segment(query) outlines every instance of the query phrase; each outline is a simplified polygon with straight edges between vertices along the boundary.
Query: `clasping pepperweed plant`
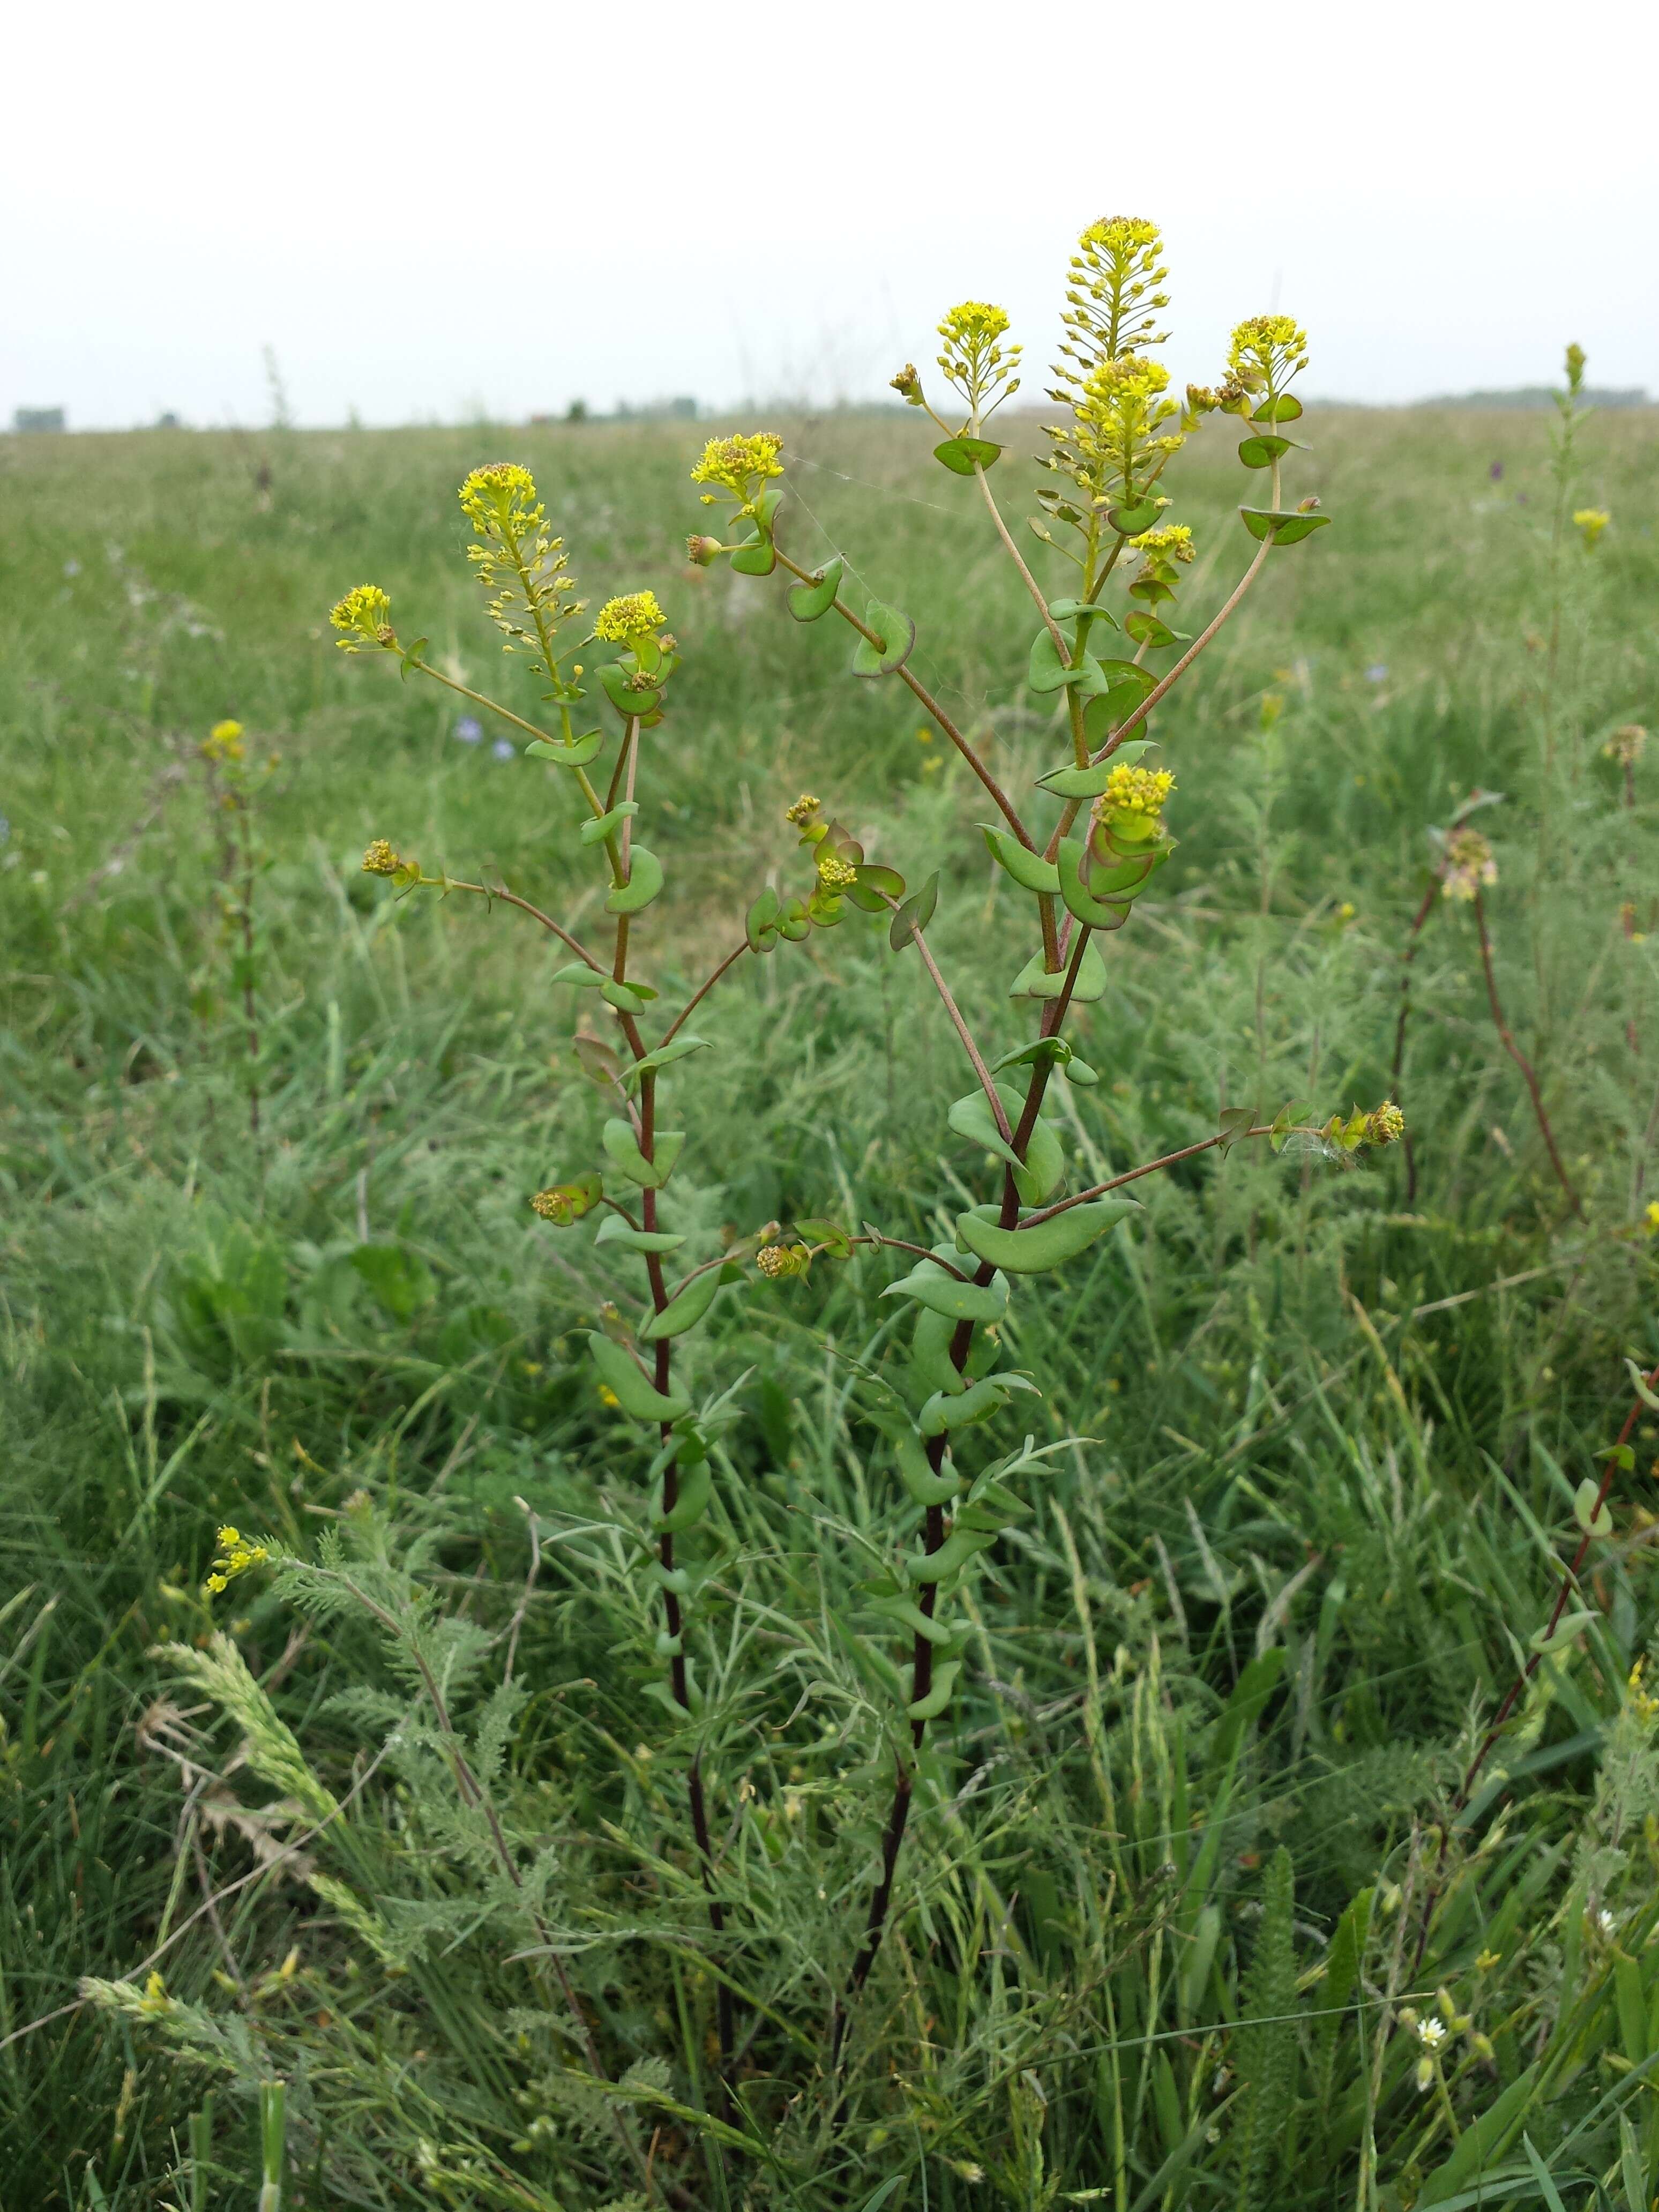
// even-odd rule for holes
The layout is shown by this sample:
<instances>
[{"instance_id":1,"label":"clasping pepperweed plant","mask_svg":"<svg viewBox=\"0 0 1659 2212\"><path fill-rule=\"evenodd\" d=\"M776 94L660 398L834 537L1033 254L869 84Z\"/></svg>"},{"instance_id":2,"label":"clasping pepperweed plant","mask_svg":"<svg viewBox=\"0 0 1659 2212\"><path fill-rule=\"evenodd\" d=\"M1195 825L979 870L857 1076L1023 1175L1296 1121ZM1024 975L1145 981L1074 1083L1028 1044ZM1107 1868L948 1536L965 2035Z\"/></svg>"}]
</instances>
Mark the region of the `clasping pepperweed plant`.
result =
<instances>
[{"instance_id":1,"label":"clasping pepperweed plant","mask_svg":"<svg viewBox=\"0 0 1659 2212\"><path fill-rule=\"evenodd\" d=\"M1042 430L1009 411L1021 357L1001 307L968 301L942 318L935 378L908 364L892 380L947 471L972 482L988 527L1032 605L1024 684L1052 737L1052 754L1029 788L1011 792L915 665L916 625L902 608L860 589L848 555L812 566L793 554L785 441L765 429L714 437L690 472L706 512L687 549L692 564L781 582L795 621L845 624L854 682L903 686L979 783L985 848L1014 896L996 923L1006 999L963 1003L928 933L951 888L939 872L914 883L899 853L872 859L828 796L804 793L786 811L796 856L766 863L728 949L696 987L671 999L655 922L666 875L649 827L652 749L671 726L680 649L653 591L626 592L589 615L530 472L511 461L476 468L459 489L472 562L507 651L529 665L545 713L528 717L468 686L398 628L386 591L362 583L332 610L341 647L457 692L519 733L526 756L569 777L584 811L573 854L594 870L605 922L553 913L535 886L456 877L380 836L362 864L399 896L465 895L523 914L568 955L552 979L581 1012L575 1049L611 1102L599 1149L525 1200L555 1231L592 1230L599 1260L635 1268L632 1300L601 1305L584 1353L605 1402L634 1425L653 1542L629 1566L651 1593L658 1694L684 1773L682 1860L702 1887L717 2082L705 2112L672 2109L727 2152L759 2160L804 2081L819 2081L823 2136L837 2139L854 2021L905 1893L904 1844L931 1734L945 1731L972 1653L977 1572L1030 1513L1023 1494L1076 1439L1039 1446L1018 1419L1044 1385L1012 1358L1018 1301L1139 1213L1132 1187L1165 1168L1247 1142L1343 1164L1403 1133L1390 1101L1310 1121L1296 1106L1218 1103L1211 1134L1103 1178L1081 1173L1057 1102L1101 1080L1068 1031L1072 1015L1111 989L1110 945L1176 849L1171 819L1197 796L1158 750L1151 720L1280 554L1312 538L1328 518L1285 491L1308 341L1288 314L1241 322L1214 383L1175 392L1161 357L1166 276L1155 225L1114 217L1084 231L1066 276L1063 341ZM738 1635L716 1664L705 1597L725 1556L707 1530L742 1377L715 1371L698 1335L725 1293L789 1300L818 1273L892 1255L901 1269L879 1286L876 1353L840 1358L881 1501L854 1614L836 1625L865 1697L885 1704L882 1755L864 1767L880 1840L840 1958L824 1962L829 2002L817 2037L788 2032L782 2106L746 2096L745 2056L777 2021L747 1990L747 1961L777 1934L738 1913L722 1855L740 1817L721 1789L720 1753L742 1740L761 1644ZM947 1130L993 1166L981 1194L951 1201L932 1243L826 1213L741 1227L718 1255L687 1267L673 1177L697 1145L668 1103L685 1062L716 1043L689 1024L732 971L847 925L874 935L945 1008L965 1071ZM526 1917L516 1958L551 1960L593 2091L662 2103L665 2075L604 2081L602 2046L632 2038L635 2067L663 2063L638 2023L597 2036L565 1971L571 1944L544 1904L550 1863L510 1833L493 1798L521 1684L503 1681L468 1748L453 1702L485 1651L470 1623L444 1620L416 1573L429 1548L396 1561L373 1514L349 1510L314 1565L268 1543L285 1589L316 1613L358 1603L386 1632L425 1716L410 1735L459 1791L454 1848L497 1909ZM1179 631L1196 541L1175 509L1174 465L1191 438L1231 416L1248 485L1232 580ZM1015 530L996 488L1018 471L1012 442L1042 437L1030 532ZM1041 2093L1021 2089L1027 2170L1041 2174ZM258 1544L225 1530L226 1577L252 1565ZM341 1908L387 1956L401 1954L357 1903ZM624 2129L636 2183L654 2194L650 2163ZM195 1668L222 1689L233 1662L222 1653ZM533 2130L514 2154L528 2172L540 2154Z\"/></svg>"}]
</instances>

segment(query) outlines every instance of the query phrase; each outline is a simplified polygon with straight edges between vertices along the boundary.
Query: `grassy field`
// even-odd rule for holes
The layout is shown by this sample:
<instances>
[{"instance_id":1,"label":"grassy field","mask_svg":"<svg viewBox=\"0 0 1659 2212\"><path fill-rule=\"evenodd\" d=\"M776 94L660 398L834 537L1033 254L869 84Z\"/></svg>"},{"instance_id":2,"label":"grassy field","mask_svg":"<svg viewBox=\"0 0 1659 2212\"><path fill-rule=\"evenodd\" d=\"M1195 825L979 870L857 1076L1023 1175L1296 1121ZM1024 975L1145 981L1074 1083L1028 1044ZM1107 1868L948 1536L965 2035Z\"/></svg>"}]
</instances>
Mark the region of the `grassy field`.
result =
<instances>
[{"instance_id":1,"label":"grassy field","mask_svg":"<svg viewBox=\"0 0 1659 2212\"><path fill-rule=\"evenodd\" d=\"M1335 526L1274 555L1263 582L1158 721L1182 842L1130 927L1110 940L1108 997L1078 1017L1103 1084L1071 1093L1072 1140L1091 1180L1209 1133L1221 1105L1310 1098L1322 1116L1390 1091L1403 947L1428 879L1430 829L1477 785L1507 795L1482 817L1497 986L1535 1070L1582 1218L1552 1172L1519 1071L1495 1031L1468 908L1441 902L1414 961L1400 1150L1338 1174L1309 1156L1212 1155L1146 1184L1133 1231L1024 1297L1018 1346L1039 1443L1081 1438L974 1585L975 1639L901 1867L897 1918L855 2024L845 2082L823 2078L824 2024L857 1942L885 1791L883 1698L837 1626L878 1542L900 1523L848 1398L848 1361L880 1361L896 1269L852 1267L730 1301L697 1344L705 1383L741 1378L699 1635L718 1716L707 1754L745 2020L740 2147L708 2122L708 1924L685 1846L649 1595L642 1459L569 1333L612 1291L587 1230L537 1222L528 1195L588 1162L605 1109L573 1052L556 950L504 908L395 899L357 870L381 836L556 913L592 913L556 772L475 740L437 688L334 648L327 610L366 578L461 678L533 708L534 686L501 658L471 582L454 486L502 456L534 470L590 600L649 585L686 663L648 775L669 885L657 980L690 988L737 934L760 878L793 861L782 809L803 787L914 879L944 868L940 963L998 1050L1018 1037L992 949L1010 898L972 829L984 799L896 683L853 684L831 623L803 629L771 583L687 568L695 427L12 439L0 443L0 2205L192 2211L252 2203L258 2179L252 2082L289 2081L290 2202L530 2209L672 2203L945 2211L1101 2202L1115 2211L1592 2203L1645 2208L1659 2176L1659 1743L1629 1676L1652 1635L1658 1416L1644 1411L1587 1577L1584 1632L1549 1660L1449 1835L1438 1825L1577 1540L1574 1498L1632 1405L1626 1356L1659 1360L1659 739L1626 785L1603 749L1621 726L1659 725L1659 420L1639 409L1591 418L1573 504L1612 511L1595 550L1552 555L1547 416L1313 410L1293 492L1317 491ZM983 1169L943 1114L965 1085L948 1024L915 964L863 921L738 965L675 1097L691 1132L675 1224L715 1250L721 1227L830 1212L930 1242ZM258 1728L228 1726L176 1656L214 1625L200 1586L225 1519L313 1551L343 1516L460 1617L501 1634L530 1692L502 1753L513 1836L540 1870L604 2070L607 2106L417 1760L374 1765L404 1688L367 1626L299 1619L256 1574L216 1615L335 1796L378 1936L278 1856L301 1832ZM916 665L1012 787L1054 758L1054 721L1022 683L1034 627L973 489L930 461L913 417L834 416L791 425L784 543L815 562L831 548L917 618ZM223 822L199 754L231 714L278 760L259 792L258 1132L252 1131L238 948L223 918ZM1249 552L1231 438L1197 441L1174 512L1196 526L1183 608L1218 604ZM77 1977L129 1976L173 1936L165 1987L189 2012L76 2007Z\"/></svg>"}]
</instances>

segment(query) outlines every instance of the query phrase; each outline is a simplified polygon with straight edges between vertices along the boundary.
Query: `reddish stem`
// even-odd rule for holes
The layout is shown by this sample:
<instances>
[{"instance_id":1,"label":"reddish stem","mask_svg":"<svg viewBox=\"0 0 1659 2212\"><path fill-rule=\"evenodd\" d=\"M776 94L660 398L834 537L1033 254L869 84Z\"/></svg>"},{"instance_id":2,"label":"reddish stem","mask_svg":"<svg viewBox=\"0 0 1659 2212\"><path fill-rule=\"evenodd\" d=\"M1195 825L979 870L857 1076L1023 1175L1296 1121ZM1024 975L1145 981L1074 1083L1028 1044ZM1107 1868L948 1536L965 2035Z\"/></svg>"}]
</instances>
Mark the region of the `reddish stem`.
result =
<instances>
[{"instance_id":1,"label":"reddish stem","mask_svg":"<svg viewBox=\"0 0 1659 2212\"><path fill-rule=\"evenodd\" d=\"M1530 1095L1535 1117L1557 1177L1576 1215L1582 1220L1585 1218L1582 1201L1564 1166L1542 1100L1537 1079L1531 1065L1516 1043L1504 1018L1498 991L1482 898L1477 887L1474 904L1491 1011L1503 1045L1522 1072Z\"/></svg>"}]
</instances>

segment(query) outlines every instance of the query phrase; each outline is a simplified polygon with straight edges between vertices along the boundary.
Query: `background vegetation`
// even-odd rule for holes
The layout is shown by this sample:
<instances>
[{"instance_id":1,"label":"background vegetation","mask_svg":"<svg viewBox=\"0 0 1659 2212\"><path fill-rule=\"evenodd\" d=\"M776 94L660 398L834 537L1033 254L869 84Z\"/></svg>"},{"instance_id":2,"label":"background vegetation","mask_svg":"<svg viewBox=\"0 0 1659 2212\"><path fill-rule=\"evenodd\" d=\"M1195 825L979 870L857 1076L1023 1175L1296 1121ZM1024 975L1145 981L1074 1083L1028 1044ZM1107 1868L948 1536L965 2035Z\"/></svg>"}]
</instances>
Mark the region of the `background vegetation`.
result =
<instances>
[{"instance_id":1,"label":"background vegetation","mask_svg":"<svg viewBox=\"0 0 1659 2212\"><path fill-rule=\"evenodd\" d=\"M372 576L453 672L512 688L469 585L454 487L481 460L532 466L590 598L649 585L686 653L651 770L668 793L677 965L693 981L728 946L757 848L786 861L782 807L805 787L914 880L946 861L948 895L929 933L1000 1048L976 789L895 686L849 684L830 625L803 633L767 585L683 567L691 427L13 440L0 447L0 2200L9 2208L249 2203L258 2177L252 2109L163 2050L144 2021L71 2007L79 1975L128 1975L211 1896L271 1859L291 1832L234 1732L155 1647L205 1638L200 1590L221 1520L309 1547L348 1503L493 1635L532 1692L505 1748L516 1834L552 1844L550 1912L609 2071L666 2050L608 2112L562 2081L572 2054L481 1917L456 1919L453 1839L434 1838L331 1703L388 1681L367 1635L278 1610L257 1576L219 1602L249 1666L342 1796L364 1887L423 1950L354 1940L293 1858L204 1911L166 1960L167 1989L239 2024L291 2087L295 2199L586 2209L637 2187L616 2129L645 2148L669 2202L948 2208L1647 2203L1659 2163L1659 1748L1631 1674L1653 1621L1652 1481L1659 1417L1637 1431L1583 1638L1547 1667L1449 1841L1436 1823L1558 1585L1575 1494L1631 1402L1624 1355L1656 1360L1659 754L1637 763L1632 805L1602 747L1615 726L1658 720L1658 438L1648 411L1595 418L1580 493L1615 519L1595 551L1553 559L1545 420L1513 412L1314 413L1316 489L1337 524L1270 574L1159 721L1182 842L1111 944L1112 991L1077 1019L1104 1081L1077 1101L1081 1158L1107 1173L1209 1133L1220 1104L1297 1095L1324 1113L1389 1091L1401 951L1427 878L1427 831L1474 785L1509 794L1481 818L1501 871L1488 899L1500 977L1588 1218L1553 1176L1489 1014L1467 908L1435 910L1416 962L1404 1100L1419 1188L1405 1202L1404 1164L1210 1158L1146 1186L1145 1230L1115 1237L1022 1305L1038 1440L1085 1439L1040 1485L1038 1510L988 1559L970 1683L934 1747L902 1873L902 1905L857 2024L843 2115L801 2094L854 1944L883 1777L878 1716L837 1638L872 1496L842 1354L877 1349L884 1312L869 1260L732 1304L712 1341L746 1416L728 1438L708 1664L769 1654L775 1668L717 1749L731 1884L759 2027L747 2057L740 2150L700 2122L713 2007L695 1876L648 1693L652 1625L628 1534L646 1523L635 1450L565 1334L607 1293L603 1255L531 1217L526 1200L588 1157L602 1111L540 940L506 909L405 901L356 872L370 836L561 913L553 770L499 757L430 690L333 648L326 610ZM943 1016L914 965L852 923L744 966L712 1018L738 1049L688 1063L678 1222L711 1241L775 1216L903 1210L977 1164L933 1152L945 1103L964 1087ZM916 616L919 671L1018 781L1049 708L1023 689L1030 606L974 505L903 419L832 417L793 424L787 544L854 570ZM228 714L280 763L257 799L260 1133L249 1134L242 983L201 744ZM1213 605L1248 549L1228 440L1212 429L1184 466Z\"/></svg>"}]
</instances>

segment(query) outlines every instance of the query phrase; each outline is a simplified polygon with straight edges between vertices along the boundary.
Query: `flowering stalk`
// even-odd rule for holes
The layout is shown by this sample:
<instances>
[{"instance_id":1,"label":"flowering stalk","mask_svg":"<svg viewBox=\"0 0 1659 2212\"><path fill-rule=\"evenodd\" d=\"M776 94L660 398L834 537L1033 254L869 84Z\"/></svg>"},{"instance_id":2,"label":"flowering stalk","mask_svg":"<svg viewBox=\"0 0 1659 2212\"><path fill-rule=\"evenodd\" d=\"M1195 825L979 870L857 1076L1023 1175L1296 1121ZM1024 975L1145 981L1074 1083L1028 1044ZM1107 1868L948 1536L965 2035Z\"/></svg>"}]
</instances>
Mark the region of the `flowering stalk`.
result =
<instances>
[{"instance_id":1,"label":"flowering stalk","mask_svg":"<svg viewBox=\"0 0 1659 2212\"><path fill-rule=\"evenodd\" d=\"M590 811L580 837L604 854L614 932L609 957L601 959L568 927L519 893L428 873L383 839L370 844L362 865L403 890L424 887L500 898L531 916L576 957L555 980L597 993L615 1018L621 1052L586 1031L577 1038L578 1054L621 1109L605 1127L605 1165L537 1192L530 1202L539 1217L562 1228L604 1206L599 1236L641 1258L647 1283L643 1313L631 1328L611 1306L587 1341L604 1402L654 1432L659 1492L652 1521L663 1626L656 1643L667 1677L657 1685L680 1723L693 1721L697 1706L685 1644L693 1582L677 1547L702 1520L711 1502L710 1420L697 1415L674 1370L673 1340L696 1326L763 1238L753 1238L669 1284L664 1261L687 1241L659 1219L659 1193L670 1180L684 1138L660 1127L662 1071L708 1042L684 1031L688 1017L745 951L763 953L811 928L807 908L766 892L750 910L743 944L723 959L653 1043L641 1028L658 994L635 974L633 924L663 890L663 864L634 836L643 733L659 726L678 654L653 593L637 591L607 602L580 647L561 646L558 631L582 611L561 542L550 535L529 472L503 463L472 472L459 494L477 539L470 552L509 650L528 655L559 710L558 734L539 729L429 665L421 641L404 648L392 627L389 599L377 586L361 586L337 605L332 618L348 650L394 653L404 673L425 675L500 714L532 737L526 751L571 772ZM604 799L586 772L606 741L603 727L578 732L571 712L586 696L571 652L595 644L619 648L620 657L597 670L598 686L621 723L619 747ZM691 1754L685 1779L691 1842L717 1948L728 1936L699 1751ZM720 2118L729 2115L736 2039L732 1990L723 1966L715 1977ZM638 1218L617 1192L630 1185L638 1194Z\"/></svg>"},{"instance_id":2,"label":"flowering stalk","mask_svg":"<svg viewBox=\"0 0 1659 2212\"><path fill-rule=\"evenodd\" d=\"M1164 276L1157 227L1135 218L1092 224L1079 242L1055 392L1069 418L1050 428L1050 470L1068 481L1065 491L1041 491L1034 532L1078 570L1078 596L1051 598L1016 544L988 479L1003 449L985 434L997 409L1018 386L1006 313L980 301L962 303L941 320L939 364L962 410L935 408L911 364L892 383L945 436L934 456L956 475L970 477L1041 620L1026 672L1029 688L1064 705L1067 759L1042 778L1033 802L1058 801L1059 818L1044 845L908 666L915 626L899 608L872 599L859 609L842 598L843 559L810 572L776 545L781 442L769 434L711 441L694 474L707 504L729 503L738 535L690 540L694 562L728 556L740 574L791 575L790 611L803 623L834 612L856 633L855 676L898 676L968 760L1007 826L981 825L994 859L1035 904L1038 945L1010 994L1040 1002L1031 1043L990 1060L945 981L926 937L939 879L910 892L896 870L868 864L860 846L806 797L788 812L817 854L821 890L888 916L893 951L914 945L971 1066L977 1088L951 1108L951 1127L1001 1157L999 1196L957 1217L954 1243L939 1244L887 1291L917 1308L910 1364L919 1412L883 1411L905 1492L921 1509L921 1549L867 1588L872 1610L911 1633L908 1735L895 1741L893 1786L860 1942L830 2019L830 2071L840 2071L853 2002L866 1984L885 1936L928 1723L948 1711L966 1640L950 1613L963 1571L1024 1508L1004 1486L1006 1476L1041 1468L1042 1455L1016 1451L971 1478L957 1473L951 1449L1029 1382L994 1367L998 1340L981 1334L1005 1311L1012 1281L1072 1259L1134 1207L1118 1186L1248 1134L1284 1144L1295 1131L1287 1114L1260 1124L1253 1109L1228 1114L1216 1134L1070 1198L1054 1200L1066 1170L1061 1138L1042 1112L1054 1070L1084 1087L1098 1080L1063 1035L1072 1006L1101 998L1107 983L1098 939L1118 928L1174 847L1163 822L1175 777L1142 764L1146 718L1230 619L1274 548L1310 535L1327 518L1279 508L1279 465L1301 406L1287 387L1307 358L1304 335L1289 317L1258 317L1237 327L1221 387L1188 387L1184 404L1167 396L1168 374L1151 356ZM1220 410L1248 419L1240 459L1268 473L1271 506L1242 510L1257 549L1225 602L1163 677L1146 661L1181 641L1163 619L1193 552L1191 529L1164 521L1164 470L1202 416ZM774 1279L805 1273L817 1251L846 1256L857 1241L829 1224L801 1224L800 1242L762 1253L762 1272ZM1391 1104L1304 1134L1338 1158L1401 1133ZM1136 556L1121 617L1106 605L1105 586ZM1127 648L1102 642L1121 629Z\"/></svg>"}]
</instances>

